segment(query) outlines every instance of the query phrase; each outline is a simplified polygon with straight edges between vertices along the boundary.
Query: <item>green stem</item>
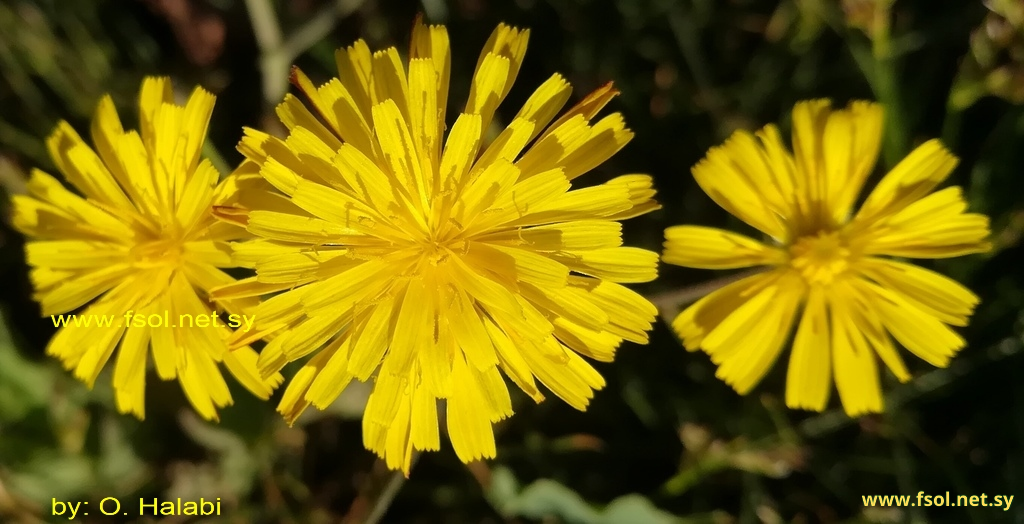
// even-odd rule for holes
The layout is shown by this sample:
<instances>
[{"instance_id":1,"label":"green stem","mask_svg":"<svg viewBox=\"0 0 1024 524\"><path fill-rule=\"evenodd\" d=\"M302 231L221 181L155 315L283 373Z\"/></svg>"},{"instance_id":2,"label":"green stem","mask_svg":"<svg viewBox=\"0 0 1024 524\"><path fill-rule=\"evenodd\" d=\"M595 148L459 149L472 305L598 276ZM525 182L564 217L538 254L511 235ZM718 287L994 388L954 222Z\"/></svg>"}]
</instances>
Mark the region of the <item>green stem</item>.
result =
<instances>
[{"instance_id":1,"label":"green stem","mask_svg":"<svg viewBox=\"0 0 1024 524\"><path fill-rule=\"evenodd\" d=\"M320 11L288 37L284 37L271 0L245 0L250 20L260 52L260 64L263 77L263 95L266 108L271 108L279 102L288 90L289 70L294 60L301 54L328 35L340 18L348 15L360 8L365 0L336 0Z\"/></svg>"},{"instance_id":2,"label":"green stem","mask_svg":"<svg viewBox=\"0 0 1024 524\"><path fill-rule=\"evenodd\" d=\"M727 285L747 277L766 271L766 267L759 267L753 269L686 287L648 296L648 300L658 308L661 318L668 322L672 321L682 308Z\"/></svg>"},{"instance_id":3,"label":"green stem","mask_svg":"<svg viewBox=\"0 0 1024 524\"><path fill-rule=\"evenodd\" d=\"M900 407L893 407L886 414L891 428L893 428L895 434L892 439L892 455L897 484L901 492L910 494L915 492L916 484L914 480L913 461L906 442L906 437L903 433L903 428L898 422L901 418L899 414ZM915 506L910 508L910 522L914 524L926 524L926 520L920 507Z\"/></svg>"},{"instance_id":4,"label":"green stem","mask_svg":"<svg viewBox=\"0 0 1024 524\"><path fill-rule=\"evenodd\" d=\"M941 139L944 145L949 148L955 148L956 143L959 139L959 134L962 121L963 110L952 103L952 101L948 101L946 107L946 114L943 121Z\"/></svg>"},{"instance_id":5,"label":"green stem","mask_svg":"<svg viewBox=\"0 0 1024 524\"><path fill-rule=\"evenodd\" d=\"M885 109L885 131L883 143L883 153L887 167L892 168L907 153L908 132L906 126L907 117L899 87L900 81L897 61L893 55L891 43L890 10L892 0L888 0L877 7L872 32L873 86L876 96Z\"/></svg>"},{"instance_id":6,"label":"green stem","mask_svg":"<svg viewBox=\"0 0 1024 524\"><path fill-rule=\"evenodd\" d=\"M383 459L377 459L374 464L366 480L362 483L359 494L353 502L343 520L343 524L377 524L385 515L394 499L407 479L402 471L390 471ZM419 457L418 453L412 457L411 469Z\"/></svg>"},{"instance_id":7,"label":"green stem","mask_svg":"<svg viewBox=\"0 0 1024 524\"><path fill-rule=\"evenodd\" d=\"M683 469L663 484L662 491L665 494L671 496L678 496L684 493L694 486L700 483L703 479L716 472L723 470L728 469L730 465L728 461L721 457L717 456L703 456L694 463Z\"/></svg>"}]
</instances>

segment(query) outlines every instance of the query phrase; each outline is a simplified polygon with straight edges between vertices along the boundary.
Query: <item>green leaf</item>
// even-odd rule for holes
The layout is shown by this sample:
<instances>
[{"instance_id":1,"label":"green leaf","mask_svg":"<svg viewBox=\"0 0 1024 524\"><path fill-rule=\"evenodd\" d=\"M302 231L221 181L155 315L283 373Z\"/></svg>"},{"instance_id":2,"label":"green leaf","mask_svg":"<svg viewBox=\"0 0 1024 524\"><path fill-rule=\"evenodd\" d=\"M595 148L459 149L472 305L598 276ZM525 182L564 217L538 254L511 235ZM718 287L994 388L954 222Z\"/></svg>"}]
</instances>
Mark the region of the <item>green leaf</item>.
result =
<instances>
[{"instance_id":1,"label":"green leaf","mask_svg":"<svg viewBox=\"0 0 1024 524\"><path fill-rule=\"evenodd\" d=\"M125 433L124 423L131 420L113 415L105 416L100 428L100 453L96 464L98 476L102 478L105 485L120 493L130 492L140 486L150 475L147 464L138 457Z\"/></svg>"},{"instance_id":2,"label":"green leaf","mask_svg":"<svg viewBox=\"0 0 1024 524\"><path fill-rule=\"evenodd\" d=\"M30 410L47 405L53 381L52 376L45 365L32 362L20 356L15 347L2 312L0 312L0 421L20 421Z\"/></svg>"},{"instance_id":3,"label":"green leaf","mask_svg":"<svg viewBox=\"0 0 1024 524\"><path fill-rule=\"evenodd\" d=\"M571 489L551 479L539 479L519 491L518 482L511 471L506 468L498 467L493 471L486 498L506 518L517 517L544 520L554 517L568 524L619 524L625 522L633 524L675 524L685 522L682 518L660 510L644 496L637 494L625 495L614 500L604 508L589 503Z\"/></svg>"},{"instance_id":4,"label":"green leaf","mask_svg":"<svg viewBox=\"0 0 1024 524\"><path fill-rule=\"evenodd\" d=\"M196 442L218 455L217 464L218 475L211 481L217 484L217 490L232 494L244 494L249 492L259 471L259 463L243 439L229 430L204 422L190 410L184 410L179 418L180 423L187 434ZM191 494L181 494L176 496L197 498L204 495L201 490L187 489L183 486L178 486L179 490L195 491Z\"/></svg>"},{"instance_id":5,"label":"green leaf","mask_svg":"<svg viewBox=\"0 0 1024 524\"><path fill-rule=\"evenodd\" d=\"M94 477L91 459L81 454L66 454L51 450L45 450L37 453L25 464L10 474L10 483L13 491L40 504L53 498L60 500L74 500L80 498L93 486Z\"/></svg>"}]
</instances>

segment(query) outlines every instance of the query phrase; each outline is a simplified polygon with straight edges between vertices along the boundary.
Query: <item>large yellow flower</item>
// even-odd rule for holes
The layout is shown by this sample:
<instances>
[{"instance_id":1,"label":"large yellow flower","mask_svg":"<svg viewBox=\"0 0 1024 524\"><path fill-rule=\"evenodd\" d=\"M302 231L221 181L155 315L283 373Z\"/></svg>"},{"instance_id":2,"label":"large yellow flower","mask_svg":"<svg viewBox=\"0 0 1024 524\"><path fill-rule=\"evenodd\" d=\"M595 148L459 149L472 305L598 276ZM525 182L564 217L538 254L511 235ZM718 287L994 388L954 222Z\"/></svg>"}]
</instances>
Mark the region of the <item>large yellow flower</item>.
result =
<instances>
[{"instance_id":1,"label":"large yellow flower","mask_svg":"<svg viewBox=\"0 0 1024 524\"><path fill-rule=\"evenodd\" d=\"M771 239L765 242L722 230L696 226L677 226L666 229L665 262L688 267L717 269L768 266L768 270L725 287L703 298L680 314L672 324L688 350L703 349L718 367L717 376L745 395L769 370L782 350L796 322L785 395L788 407L821 411L827 405L833 375L845 411L852 416L883 410L876 356L903 382L911 377L891 338L930 364L943 367L966 342L948 326L965 326L979 299L966 288L942 275L892 258L942 258L987 251L988 217L964 212L967 206L957 186L932 192L953 170L958 160L935 139L922 144L891 170L868 196L855 214L850 212L876 162L882 133L882 108L874 103L854 102L845 110L832 111L827 100L798 103L793 111L792 155L786 150L776 126L768 125L755 135L738 131L722 146L714 148L691 170L698 184L720 206Z\"/></svg>"},{"instance_id":2,"label":"large yellow flower","mask_svg":"<svg viewBox=\"0 0 1024 524\"><path fill-rule=\"evenodd\" d=\"M146 78L139 97L141 132L124 131L110 96L101 99L91 128L95 151L87 145L67 122L61 122L46 142L52 159L64 176L83 196L73 193L48 174L34 169L28 184L29 195L14 196L14 226L30 238L25 247L30 274L43 315L57 315L89 305L57 332L46 349L91 387L115 348L119 349L113 380L118 410L143 418L147 351L150 347L158 376L165 381L177 378L195 409L206 419L217 419L216 408L232 404L231 394L216 364L221 361L244 386L264 400L283 379L279 374L262 379L256 369L257 354L247 346L230 353L225 342L230 333L222 311L241 315L244 301L208 301L207 291L235 280L218 268L232 267L228 241L247 236L243 229L214 220L209 210L214 202L233 203L226 195L234 194L235 177L218 186L218 172L209 161L199 159L215 97L196 87L185 106L175 105L168 78ZM194 322L190 327L168 327L183 320L184 314Z\"/></svg>"},{"instance_id":3,"label":"large yellow flower","mask_svg":"<svg viewBox=\"0 0 1024 524\"><path fill-rule=\"evenodd\" d=\"M291 422L310 404L323 408L333 401L351 380L376 381L364 415L364 442L393 468L408 471L412 451L439 448L437 399L446 399L448 434L463 462L496 455L492 423L512 414L509 394L500 370L536 401L543 398L534 378L572 406L583 410L604 379L582 356L609 362L623 339L645 344L656 311L649 302L618 283L650 281L656 277L657 253L622 246L620 220L657 209L648 175L624 175L596 187L570 190L573 181L610 157L633 137L618 113L590 122L616 92L609 86L602 87L549 126L570 95L570 86L558 74L543 83L490 145L483 144L496 108L509 90L525 53L528 32L500 25L481 53L466 106L444 139L449 73L448 35L443 27L415 24L408 72L393 47L373 54L362 40L336 54L340 76L317 88L296 68L292 81L312 103L319 120L291 95L277 109L290 133L285 141L249 129L239 147L276 191L266 193L261 209L220 208L217 215L244 225L262 239L235 246L238 262L255 268L258 276L214 292L217 297L244 297L285 290L255 308L259 335L270 339L258 362L264 373L274 373L288 362L316 353L290 382L278 409ZM238 332L239 344L253 339Z\"/></svg>"}]
</instances>

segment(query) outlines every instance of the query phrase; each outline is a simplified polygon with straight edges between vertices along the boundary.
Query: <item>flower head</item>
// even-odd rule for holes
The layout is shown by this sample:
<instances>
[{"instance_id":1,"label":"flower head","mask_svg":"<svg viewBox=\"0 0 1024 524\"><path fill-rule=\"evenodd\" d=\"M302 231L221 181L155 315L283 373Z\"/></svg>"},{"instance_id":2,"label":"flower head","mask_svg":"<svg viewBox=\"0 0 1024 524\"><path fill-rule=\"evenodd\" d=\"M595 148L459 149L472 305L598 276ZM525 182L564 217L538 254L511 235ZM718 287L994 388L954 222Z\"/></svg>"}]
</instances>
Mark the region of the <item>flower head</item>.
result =
<instances>
[{"instance_id":1,"label":"flower head","mask_svg":"<svg viewBox=\"0 0 1024 524\"><path fill-rule=\"evenodd\" d=\"M501 25L491 36L480 57L465 108L444 137L449 75L448 37L444 27L415 24L407 70L394 48L372 53L362 40L336 54L340 76L317 88L296 68L292 81L310 101L316 116L295 98L288 95L277 111L290 133L285 141L249 129L239 149L257 165L268 184L259 207L220 209L218 215L244 225L260 239L236 246L238 262L254 267L258 276L215 292L216 296L243 297L284 290L256 307L257 335L270 339L258 362L264 373L274 373L287 362L315 354L291 381L278 408L291 422L310 404L324 409L351 380L376 381L363 417L364 442L393 468L408 469L412 451L439 449L437 399L446 399L448 435L463 462L496 455L492 423L513 414L502 372L537 402L544 398L536 381L581 411L605 381L583 357L609 362L623 339L645 344L656 312L651 304L619 283L650 281L656 277L657 254L622 245L620 220L657 209L648 175L624 175L596 187L571 190L572 181L608 159L633 136L617 113L592 122L597 112L617 93L608 84L551 123L570 95L570 86L557 74L541 85L497 138L485 144L486 133L523 60L529 32ZM252 339L239 333L240 344Z\"/></svg>"},{"instance_id":2,"label":"flower head","mask_svg":"<svg viewBox=\"0 0 1024 524\"><path fill-rule=\"evenodd\" d=\"M82 196L65 188L56 178L34 169L28 184L28 195L14 195L14 226L30 238L25 247L30 275L43 315L58 315L86 306L75 318L67 317L46 350L91 386L115 349L119 349L113 379L118 411L143 418L147 349L151 350L158 376L164 380L178 379L189 401L204 418L217 419L216 409L233 401L216 363L221 362L246 388L265 400L283 379L278 375L261 378L256 369L257 354L247 346L230 353L225 342L230 332L221 311L240 315L246 301L209 301L208 290L235 281L219 268L232 267L228 241L247 235L243 229L215 220L209 211L214 202L228 203L235 181L232 177L218 186L219 174L209 161L199 159L215 97L197 87L183 107L175 104L168 78L146 78L139 97L141 132L124 131L110 96L101 99L91 129L95 150L89 147L68 123L62 121L46 142L55 165Z\"/></svg>"},{"instance_id":3,"label":"flower head","mask_svg":"<svg viewBox=\"0 0 1024 524\"><path fill-rule=\"evenodd\" d=\"M697 183L716 203L770 239L763 242L728 231L696 226L677 226L666 229L665 262L688 267L716 269L768 266L768 270L721 288L683 311L672 323L688 350L704 350L718 366L717 376L743 394L749 392L772 366L796 325L789 362L786 396L787 406L820 411L827 405L833 376L844 408L851 416L883 410L876 359L880 358L901 382L911 377L892 340L932 365L944 367L965 342L950 326L965 326L979 298L948 277L890 257L934 259L987 251L988 217L968 212L960 188L950 187L932 192L953 170L958 160L935 139L920 145L882 179L855 213L851 211L876 162L882 134L882 108L875 103L853 102L846 110L832 110L827 100L801 102L793 109L793 154L786 150L777 127L770 125L755 134L738 131L722 146L714 148L692 170Z\"/></svg>"}]
</instances>

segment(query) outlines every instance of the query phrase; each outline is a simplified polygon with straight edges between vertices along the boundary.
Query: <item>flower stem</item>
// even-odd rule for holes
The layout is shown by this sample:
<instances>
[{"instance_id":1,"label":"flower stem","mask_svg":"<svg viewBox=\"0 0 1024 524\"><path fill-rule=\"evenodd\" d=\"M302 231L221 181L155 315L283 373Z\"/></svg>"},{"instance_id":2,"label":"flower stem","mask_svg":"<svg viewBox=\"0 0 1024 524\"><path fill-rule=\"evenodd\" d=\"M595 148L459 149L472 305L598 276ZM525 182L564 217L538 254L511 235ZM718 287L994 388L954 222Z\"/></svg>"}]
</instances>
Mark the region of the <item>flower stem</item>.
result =
<instances>
[{"instance_id":1,"label":"flower stem","mask_svg":"<svg viewBox=\"0 0 1024 524\"><path fill-rule=\"evenodd\" d=\"M667 322L671 322L682 308L727 285L747 277L763 272L767 268L756 268L750 270L686 287L648 296L648 300L658 308L661 317Z\"/></svg>"},{"instance_id":2,"label":"flower stem","mask_svg":"<svg viewBox=\"0 0 1024 524\"><path fill-rule=\"evenodd\" d=\"M402 471L393 471L389 469L383 459L378 458L375 462L367 476L366 480L362 482L359 494L353 502L343 520L343 524L377 524L385 515L394 499L407 479ZM410 468L414 467L419 455L418 453L412 457Z\"/></svg>"},{"instance_id":3,"label":"flower stem","mask_svg":"<svg viewBox=\"0 0 1024 524\"><path fill-rule=\"evenodd\" d=\"M875 11L871 33L871 53L873 60L873 74L868 75L877 98L885 109L885 129L883 145L883 153L887 167L891 169L907 153L908 131L906 126L907 117L899 87L900 83L898 62L892 51L891 40L891 10L892 0L878 1Z\"/></svg>"},{"instance_id":4,"label":"flower stem","mask_svg":"<svg viewBox=\"0 0 1024 524\"><path fill-rule=\"evenodd\" d=\"M339 19L349 15L361 7L365 0L335 0L318 12L303 25L285 39L271 0L245 0L253 30L260 52L260 64L263 77L263 92L264 102L268 108L273 107L282 99L288 88L289 69L296 58L328 35L335 27Z\"/></svg>"}]
</instances>

